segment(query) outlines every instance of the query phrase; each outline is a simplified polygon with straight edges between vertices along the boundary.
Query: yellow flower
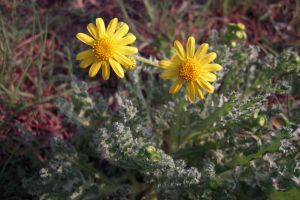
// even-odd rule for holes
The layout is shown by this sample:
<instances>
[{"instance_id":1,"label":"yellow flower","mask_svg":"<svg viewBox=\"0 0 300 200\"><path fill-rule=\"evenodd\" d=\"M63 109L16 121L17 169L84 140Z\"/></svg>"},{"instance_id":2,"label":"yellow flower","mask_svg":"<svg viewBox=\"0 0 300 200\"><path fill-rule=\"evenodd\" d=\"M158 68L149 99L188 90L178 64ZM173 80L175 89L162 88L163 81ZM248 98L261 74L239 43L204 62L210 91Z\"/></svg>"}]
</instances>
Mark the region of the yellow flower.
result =
<instances>
[{"instance_id":1,"label":"yellow flower","mask_svg":"<svg viewBox=\"0 0 300 200\"><path fill-rule=\"evenodd\" d=\"M209 45L205 43L200 46L194 56L195 48L195 40L193 37L189 37L187 44L187 53L180 42L176 40L174 43L175 50L177 54L171 58L171 62L163 60L158 63L160 67L170 70L172 70L164 72L159 76L163 79L170 79L174 78L179 77L173 84L168 92L173 94L178 92L182 85L184 81L188 81L186 86L189 100L194 101L196 94L200 99L204 99L204 94L203 89L210 93L214 93L214 88L208 81L212 82L216 80L216 75L210 72L222 70L222 67L218 64L210 64L216 57L216 53L211 53L204 55L208 49Z\"/></svg>"},{"instance_id":2,"label":"yellow flower","mask_svg":"<svg viewBox=\"0 0 300 200\"><path fill-rule=\"evenodd\" d=\"M101 18L96 18L96 26L91 23L87 26L88 31L93 37L93 38L83 33L78 33L76 36L77 38L86 44L92 46L93 49L88 50L82 52L77 55L76 60L83 60L80 64L80 68L85 68L92 64L92 65L89 71L89 76L94 77L98 72L102 65L102 75L104 80L108 80L110 76L110 65L117 75L122 78L124 77L124 71L120 64L126 67L132 66L132 61L122 54L134 54L138 52L138 50L136 47L124 46L133 43L136 39L136 37L132 35L125 37L123 36L128 33L129 27L125 24L115 32L118 23L118 19L114 18L109 24L106 31L105 27L104 22Z\"/></svg>"},{"instance_id":3,"label":"yellow flower","mask_svg":"<svg viewBox=\"0 0 300 200\"><path fill-rule=\"evenodd\" d=\"M132 61L132 65L129 67L124 68L127 70L133 70L135 68L136 64L136 59L135 58L131 56L128 56L126 57Z\"/></svg>"}]
</instances>

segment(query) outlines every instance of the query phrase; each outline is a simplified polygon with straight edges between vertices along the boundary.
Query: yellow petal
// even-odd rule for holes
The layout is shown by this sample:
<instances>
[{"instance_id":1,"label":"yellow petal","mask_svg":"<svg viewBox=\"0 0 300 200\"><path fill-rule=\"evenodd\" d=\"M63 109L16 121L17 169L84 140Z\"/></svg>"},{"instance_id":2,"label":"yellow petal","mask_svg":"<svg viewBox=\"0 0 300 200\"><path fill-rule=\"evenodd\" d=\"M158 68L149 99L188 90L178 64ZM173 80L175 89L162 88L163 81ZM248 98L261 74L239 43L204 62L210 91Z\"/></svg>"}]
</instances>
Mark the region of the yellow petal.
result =
<instances>
[{"instance_id":1,"label":"yellow petal","mask_svg":"<svg viewBox=\"0 0 300 200\"><path fill-rule=\"evenodd\" d=\"M162 72L164 73L160 74L160 78L165 79L170 79L175 78L179 76L179 72L177 71L165 71L167 72Z\"/></svg>"},{"instance_id":2,"label":"yellow petal","mask_svg":"<svg viewBox=\"0 0 300 200\"><path fill-rule=\"evenodd\" d=\"M121 54L134 54L138 52L138 49L136 47L128 46L123 46L119 47L116 47L116 52L120 53Z\"/></svg>"},{"instance_id":3,"label":"yellow petal","mask_svg":"<svg viewBox=\"0 0 300 200\"><path fill-rule=\"evenodd\" d=\"M198 49L195 54L194 59L198 61L204 56L208 49L209 45L206 43L205 43L201 45Z\"/></svg>"},{"instance_id":4,"label":"yellow petal","mask_svg":"<svg viewBox=\"0 0 300 200\"><path fill-rule=\"evenodd\" d=\"M110 64L115 73L121 78L125 77L124 76L124 71L120 64L113 58L110 58L109 61Z\"/></svg>"},{"instance_id":5,"label":"yellow petal","mask_svg":"<svg viewBox=\"0 0 300 200\"><path fill-rule=\"evenodd\" d=\"M87 26L87 28L88 30L91 35L97 40L99 37L98 35L98 31L95 25L91 23Z\"/></svg>"},{"instance_id":6,"label":"yellow petal","mask_svg":"<svg viewBox=\"0 0 300 200\"><path fill-rule=\"evenodd\" d=\"M111 38L113 35L115 31L117 26L118 20L117 18L113 18L115 19L111 20L107 28L107 30L106 37Z\"/></svg>"},{"instance_id":7,"label":"yellow petal","mask_svg":"<svg viewBox=\"0 0 300 200\"><path fill-rule=\"evenodd\" d=\"M188 80L186 87L187 88L187 92L189 100L193 102L195 99L195 92L194 83L193 81L189 82Z\"/></svg>"},{"instance_id":8,"label":"yellow petal","mask_svg":"<svg viewBox=\"0 0 300 200\"><path fill-rule=\"evenodd\" d=\"M91 67L89 71L89 76L92 77L93 77L97 74L101 67L102 63L102 61L98 60L94 62Z\"/></svg>"},{"instance_id":9,"label":"yellow petal","mask_svg":"<svg viewBox=\"0 0 300 200\"><path fill-rule=\"evenodd\" d=\"M91 57L84 60L80 63L80 68L86 68L87 67L97 60L98 59L94 56Z\"/></svg>"},{"instance_id":10,"label":"yellow petal","mask_svg":"<svg viewBox=\"0 0 300 200\"><path fill-rule=\"evenodd\" d=\"M120 63L126 67L128 67L132 66L133 62L132 64L132 61L125 56L117 52L116 53L114 56L115 59Z\"/></svg>"},{"instance_id":11,"label":"yellow petal","mask_svg":"<svg viewBox=\"0 0 300 200\"><path fill-rule=\"evenodd\" d=\"M209 72L202 72L200 76L202 78L206 80L206 81L210 81L211 82L216 80L216 75Z\"/></svg>"},{"instance_id":12,"label":"yellow petal","mask_svg":"<svg viewBox=\"0 0 300 200\"><path fill-rule=\"evenodd\" d=\"M208 64L204 65L201 67L202 71L206 71L210 72L217 71L221 70L223 68L218 64Z\"/></svg>"},{"instance_id":13,"label":"yellow petal","mask_svg":"<svg viewBox=\"0 0 300 200\"><path fill-rule=\"evenodd\" d=\"M184 81L184 79L182 79L181 77L177 79L172 85L169 91L169 93L173 94L178 92L182 85Z\"/></svg>"},{"instance_id":14,"label":"yellow petal","mask_svg":"<svg viewBox=\"0 0 300 200\"><path fill-rule=\"evenodd\" d=\"M200 77L196 80L200 86L205 90L210 93L213 93L214 91L214 89L212 85L202 78Z\"/></svg>"},{"instance_id":15,"label":"yellow petal","mask_svg":"<svg viewBox=\"0 0 300 200\"><path fill-rule=\"evenodd\" d=\"M132 44L136 39L136 37L132 35L122 38L121 38L117 40L116 41L116 47L123 46L130 44Z\"/></svg>"},{"instance_id":16,"label":"yellow petal","mask_svg":"<svg viewBox=\"0 0 300 200\"><path fill-rule=\"evenodd\" d=\"M86 59L95 55L95 54L93 50L94 49L89 49L91 50L87 50L80 53L76 56L76 60L81 60Z\"/></svg>"},{"instance_id":17,"label":"yellow petal","mask_svg":"<svg viewBox=\"0 0 300 200\"><path fill-rule=\"evenodd\" d=\"M174 54L171 59L172 62L176 57L176 56L179 57L175 54Z\"/></svg>"},{"instance_id":18,"label":"yellow petal","mask_svg":"<svg viewBox=\"0 0 300 200\"><path fill-rule=\"evenodd\" d=\"M200 65L205 65L211 63L216 57L217 56L216 53L212 52L213 53L210 53L206 55L199 60Z\"/></svg>"},{"instance_id":19,"label":"yellow petal","mask_svg":"<svg viewBox=\"0 0 300 200\"><path fill-rule=\"evenodd\" d=\"M97 18L96 21L96 25L98 30L98 34L100 38L102 38L106 36L106 31L104 22L102 18Z\"/></svg>"},{"instance_id":20,"label":"yellow petal","mask_svg":"<svg viewBox=\"0 0 300 200\"><path fill-rule=\"evenodd\" d=\"M195 39L193 37L189 37L187 44L187 59L192 58L193 58L195 51Z\"/></svg>"},{"instance_id":21,"label":"yellow petal","mask_svg":"<svg viewBox=\"0 0 300 200\"><path fill-rule=\"evenodd\" d=\"M162 60L158 62L158 65L163 68L166 69L177 71L179 70L180 65L177 64L169 61Z\"/></svg>"},{"instance_id":22,"label":"yellow petal","mask_svg":"<svg viewBox=\"0 0 300 200\"><path fill-rule=\"evenodd\" d=\"M112 39L115 41L123 37L129 30L129 29L128 25L124 25L113 35Z\"/></svg>"},{"instance_id":23,"label":"yellow petal","mask_svg":"<svg viewBox=\"0 0 300 200\"><path fill-rule=\"evenodd\" d=\"M171 63L172 62L180 66L182 62L182 61L179 57L179 56L174 54L171 59Z\"/></svg>"},{"instance_id":24,"label":"yellow petal","mask_svg":"<svg viewBox=\"0 0 300 200\"><path fill-rule=\"evenodd\" d=\"M93 38L83 33L79 33L75 36L84 43L88 45L93 46L95 41Z\"/></svg>"},{"instance_id":25,"label":"yellow petal","mask_svg":"<svg viewBox=\"0 0 300 200\"><path fill-rule=\"evenodd\" d=\"M186 53L181 43L180 42L176 40L174 43L175 50L181 60L187 59L186 58Z\"/></svg>"},{"instance_id":26,"label":"yellow petal","mask_svg":"<svg viewBox=\"0 0 300 200\"><path fill-rule=\"evenodd\" d=\"M102 76L104 80L108 80L110 76L110 66L108 61L103 61L102 74Z\"/></svg>"},{"instance_id":27,"label":"yellow petal","mask_svg":"<svg viewBox=\"0 0 300 200\"><path fill-rule=\"evenodd\" d=\"M204 94L203 89L198 83L198 81L194 81L195 91L196 96L200 99L204 99Z\"/></svg>"}]
</instances>

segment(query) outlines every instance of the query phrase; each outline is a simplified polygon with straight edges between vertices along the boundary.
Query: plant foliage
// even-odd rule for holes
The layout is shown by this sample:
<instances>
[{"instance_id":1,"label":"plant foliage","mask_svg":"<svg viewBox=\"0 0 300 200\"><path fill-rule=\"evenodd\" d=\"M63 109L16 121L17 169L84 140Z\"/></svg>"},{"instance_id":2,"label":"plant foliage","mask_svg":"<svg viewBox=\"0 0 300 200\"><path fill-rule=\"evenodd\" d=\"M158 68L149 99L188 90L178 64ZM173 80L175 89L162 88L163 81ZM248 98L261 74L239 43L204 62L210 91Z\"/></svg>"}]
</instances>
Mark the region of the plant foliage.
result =
<instances>
[{"instance_id":1,"label":"plant foliage","mask_svg":"<svg viewBox=\"0 0 300 200\"><path fill-rule=\"evenodd\" d=\"M103 199L107 196L113 196L117 199L138 198L181 199L281 199L285 194L295 199L300 193L300 168L299 151L300 127L297 123L296 112L289 117L285 117L286 125L278 129L273 128L270 118L287 115L281 107L267 103L273 94L285 94L291 90L287 78L296 73L299 68L299 56L290 49L284 51L278 56L267 55L259 58L260 49L256 46L242 47L242 43L229 47L229 36L219 37L218 31L212 31L208 43L213 44L209 50L217 53L216 63L222 64L223 70L216 73L218 78L214 85L216 92L212 94L206 94L204 99L189 103L183 86L178 93L173 95L168 93L171 82L155 79L160 70L141 62L132 70L127 72L114 98L119 108L118 112L112 111L100 93L89 94L87 84L73 77L71 83L73 90L71 101L58 97L56 103L60 114L66 115L66 121L78 129L71 145L58 138L53 138L51 142L52 157L47 166L32 178L24 179L23 184L29 193L41 199ZM141 78L144 73L146 80Z\"/></svg>"}]
</instances>

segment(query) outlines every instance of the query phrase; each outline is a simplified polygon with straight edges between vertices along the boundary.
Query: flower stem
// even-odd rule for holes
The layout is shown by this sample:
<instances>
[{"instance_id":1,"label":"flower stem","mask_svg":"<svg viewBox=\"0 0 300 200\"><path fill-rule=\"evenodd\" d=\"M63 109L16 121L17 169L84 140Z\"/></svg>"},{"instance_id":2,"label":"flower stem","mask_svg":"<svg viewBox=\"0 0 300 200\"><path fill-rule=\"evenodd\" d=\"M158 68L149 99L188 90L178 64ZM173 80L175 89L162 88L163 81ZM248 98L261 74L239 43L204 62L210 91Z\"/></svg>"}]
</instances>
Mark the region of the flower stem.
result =
<instances>
[{"instance_id":1,"label":"flower stem","mask_svg":"<svg viewBox=\"0 0 300 200\"><path fill-rule=\"evenodd\" d=\"M95 178L99 179L103 181L103 183L105 183L111 186L120 186L116 183L115 183L112 181L102 173L98 171L94 168L87 164L86 164L79 162L75 159L68 156L65 157L71 162L79 167L83 170L94 176L94 178Z\"/></svg>"},{"instance_id":2,"label":"flower stem","mask_svg":"<svg viewBox=\"0 0 300 200\"><path fill-rule=\"evenodd\" d=\"M164 68L162 68L156 63L145 58L141 57L137 55L130 55L133 57L138 60L148 64L152 66L157 67L162 69Z\"/></svg>"},{"instance_id":3,"label":"flower stem","mask_svg":"<svg viewBox=\"0 0 300 200\"><path fill-rule=\"evenodd\" d=\"M201 136L211 133L207 130L196 131L192 130L188 132L190 134L187 134L181 139L180 144L181 145L188 141L193 140L193 139L198 137ZM221 130L220 127L215 127L211 128L211 131L219 131Z\"/></svg>"},{"instance_id":4,"label":"flower stem","mask_svg":"<svg viewBox=\"0 0 300 200\"><path fill-rule=\"evenodd\" d=\"M180 104L177 106L175 108L176 119L172 122L170 135L169 146L169 151L170 153L175 152L179 149L180 142L181 132L180 130L182 125L183 119L182 117L184 112L185 112L184 110L186 103L185 96L179 97L178 94L174 94L175 99L180 98ZM172 79L172 83L174 83L174 79Z\"/></svg>"}]
</instances>

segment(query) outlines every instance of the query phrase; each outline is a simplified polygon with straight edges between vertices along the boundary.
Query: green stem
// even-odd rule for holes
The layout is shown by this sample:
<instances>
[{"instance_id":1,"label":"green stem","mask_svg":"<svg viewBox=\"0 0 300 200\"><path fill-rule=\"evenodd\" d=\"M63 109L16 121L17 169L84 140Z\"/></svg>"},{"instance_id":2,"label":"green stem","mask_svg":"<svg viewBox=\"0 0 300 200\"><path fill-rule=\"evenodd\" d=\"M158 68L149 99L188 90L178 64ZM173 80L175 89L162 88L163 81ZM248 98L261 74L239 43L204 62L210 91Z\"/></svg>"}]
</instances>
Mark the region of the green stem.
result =
<instances>
[{"instance_id":1,"label":"green stem","mask_svg":"<svg viewBox=\"0 0 300 200\"><path fill-rule=\"evenodd\" d=\"M159 129L157 134L156 137L156 147L159 148L159 145L161 141L161 137L163 136L162 125L162 123L160 123Z\"/></svg>"},{"instance_id":2,"label":"green stem","mask_svg":"<svg viewBox=\"0 0 300 200\"><path fill-rule=\"evenodd\" d=\"M169 137L168 142L169 152L171 153L175 151L176 145L178 145L178 143L176 143L177 139L177 133L175 128L174 128L176 121L175 123L172 119L170 126L170 139ZM174 94L174 99L178 98L177 97L177 93ZM177 113L177 107L175 107L175 109L174 113ZM176 81L173 79L171 79L172 84Z\"/></svg>"},{"instance_id":3,"label":"green stem","mask_svg":"<svg viewBox=\"0 0 300 200\"><path fill-rule=\"evenodd\" d=\"M205 135L211 132L207 131L208 130L198 131L193 132L193 130L189 131L188 132L182 139L180 144L184 144L184 143L193 139L197 137ZM210 131L217 131L221 130L220 127L215 127L210 129L212 130Z\"/></svg>"},{"instance_id":4,"label":"green stem","mask_svg":"<svg viewBox=\"0 0 300 200\"><path fill-rule=\"evenodd\" d=\"M141 61L150 65L156 67L163 69L164 68L162 68L156 63L145 58L141 57L137 55L129 55L135 58L137 60Z\"/></svg>"},{"instance_id":5,"label":"green stem","mask_svg":"<svg viewBox=\"0 0 300 200\"><path fill-rule=\"evenodd\" d=\"M248 91L250 79L250 73L249 75L250 71L250 68L248 67L246 72L247 76L246 81L244 92L242 96L241 101L244 101L248 96L248 94L249 96L252 92L249 94L246 93L250 91ZM257 77L259 77L258 75Z\"/></svg>"},{"instance_id":6,"label":"green stem","mask_svg":"<svg viewBox=\"0 0 300 200\"><path fill-rule=\"evenodd\" d=\"M287 103L287 107L288 113L287 112L288 116L288 119L291 120L291 109L290 100L290 96L291 92L289 92L288 95ZM293 77L291 76L290 75L289 85L292 86L292 81Z\"/></svg>"},{"instance_id":7,"label":"green stem","mask_svg":"<svg viewBox=\"0 0 300 200\"><path fill-rule=\"evenodd\" d=\"M71 162L75 164L81 168L83 170L84 170L90 174L91 174L96 178L101 180L105 183L111 186L119 186L119 185L110 180L110 179L100 172L90 166L86 164L77 162L75 159L67 156L65 157Z\"/></svg>"},{"instance_id":8,"label":"green stem","mask_svg":"<svg viewBox=\"0 0 300 200\"><path fill-rule=\"evenodd\" d=\"M134 200L139 193L144 190L145 190L146 194L150 193L149 192L149 190L153 190L151 184L143 183L138 182L135 177L135 174L133 174L133 171L127 171L127 176L129 180L134 184L132 185L131 186L130 196L130 200Z\"/></svg>"},{"instance_id":9,"label":"green stem","mask_svg":"<svg viewBox=\"0 0 300 200\"><path fill-rule=\"evenodd\" d=\"M230 83L232 83L232 70L230 70L227 74L225 79L221 87L220 95L221 94L225 94L225 93L230 86Z\"/></svg>"},{"instance_id":10,"label":"green stem","mask_svg":"<svg viewBox=\"0 0 300 200\"><path fill-rule=\"evenodd\" d=\"M169 145L170 150L169 153L171 153L177 151L179 147L180 139L180 130L182 123L183 119L182 118L183 115L182 114L184 111L184 109L186 102L184 98L186 97L182 96L184 97L181 97L180 105L177 107L175 107L176 119L171 126L171 130L170 134ZM178 98L176 93L174 99Z\"/></svg>"},{"instance_id":11,"label":"green stem","mask_svg":"<svg viewBox=\"0 0 300 200\"><path fill-rule=\"evenodd\" d=\"M208 105L211 100L212 97L212 93L208 93L206 99L205 97L205 101L204 105ZM205 106L202 111L201 110L200 116L205 116L206 110L207 110L207 106Z\"/></svg>"},{"instance_id":12,"label":"green stem","mask_svg":"<svg viewBox=\"0 0 300 200\"><path fill-rule=\"evenodd\" d=\"M260 79L260 75L262 72L260 71L256 77L256 79L255 79L253 84L251 88L249 88L248 85L249 82L247 82L245 90L244 88L245 91L242 98L241 97L241 101L245 100L254 90L252 88L257 88L257 86L265 82L268 79Z\"/></svg>"},{"instance_id":13,"label":"green stem","mask_svg":"<svg viewBox=\"0 0 300 200\"><path fill-rule=\"evenodd\" d=\"M242 134L240 133L235 136L242 137L253 138L257 140L260 139L265 139L269 140L270 138L271 137L262 135L248 134Z\"/></svg>"},{"instance_id":14,"label":"green stem","mask_svg":"<svg viewBox=\"0 0 300 200\"><path fill-rule=\"evenodd\" d=\"M225 115L237 104L233 101L237 98L236 97L235 95L231 95L226 103L224 103L223 107L217 109L207 117L200 122L200 123L196 121L192 123L191 123L190 127L193 127L193 129L189 128L181 135L183 135L183 139L182 137L180 144L182 144L188 141L187 139L188 139L195 135L195 132L203 131L207 130L207 128L211 127L210 129L213 130L214 127L212 127L213 125L214 121L217 121L221 119L221 116Z\"/></svg>"},{"instance_id":15,"label":"green stem","mask_svg":"<svg viewBox=\"0 0 300 200\"><path fill-rule=\"evenodd\" d=\"M178 136L177 132L176 123L179 121L175 120L172 120L171 123L172 123L170 127L170 132L169 145L168 143L169 149L169 153L175 152L176 150L176 146L178 146L178 141L177 143ZM176 113L178 117L178 107L175 107L175 112L173 113ZM175 99L177 98L177 94L174 94ZM174 81L172 78L172 85Z\"/></svg>"}]
</instances>

